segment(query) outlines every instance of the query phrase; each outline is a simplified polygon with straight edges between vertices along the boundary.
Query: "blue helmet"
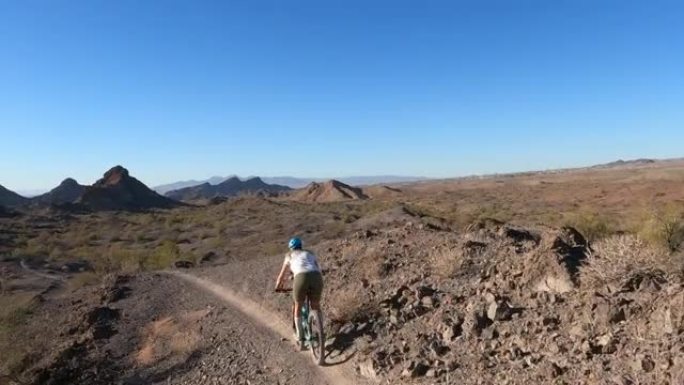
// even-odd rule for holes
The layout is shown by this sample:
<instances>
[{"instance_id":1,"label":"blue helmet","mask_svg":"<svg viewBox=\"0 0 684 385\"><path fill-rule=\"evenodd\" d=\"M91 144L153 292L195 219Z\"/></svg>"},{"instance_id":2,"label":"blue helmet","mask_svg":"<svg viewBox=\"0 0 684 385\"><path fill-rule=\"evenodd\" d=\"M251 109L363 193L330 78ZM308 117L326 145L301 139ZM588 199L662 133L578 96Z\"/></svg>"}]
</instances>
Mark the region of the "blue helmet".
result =
<instances>
[{"instance_id":1,"label":"blue helmet","mask_svg":"<svg viewBox=\"0 0 684 385\"><path fill-rule=\"evenodd\" d=\"M293 250L302 248L302 240L296 237L291 239L290 240L288 244L289 249Z\"/></svg>"}]
</instances>

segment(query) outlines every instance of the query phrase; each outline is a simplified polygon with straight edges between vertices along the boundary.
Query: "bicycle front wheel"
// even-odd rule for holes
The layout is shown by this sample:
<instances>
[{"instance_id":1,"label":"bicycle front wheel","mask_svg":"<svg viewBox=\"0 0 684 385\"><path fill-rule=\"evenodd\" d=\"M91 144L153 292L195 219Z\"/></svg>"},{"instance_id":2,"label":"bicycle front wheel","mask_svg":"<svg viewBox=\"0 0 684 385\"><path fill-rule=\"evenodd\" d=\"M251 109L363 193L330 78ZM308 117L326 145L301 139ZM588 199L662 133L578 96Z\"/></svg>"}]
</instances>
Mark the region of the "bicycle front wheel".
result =
<instances>
[{"instance_id":1,"label":"bicycle front wheel","mask_svg":"<svg viewBox=\"0 0 684 385\"><path fill-rule=\"evenodd\" d=\"M325 361L325 337L323 325L322 314L318 311L311 311L308 321L309 330L311 334L310 347L314 360L317 365L323 365Z\"/></svg>"}]
</instances>

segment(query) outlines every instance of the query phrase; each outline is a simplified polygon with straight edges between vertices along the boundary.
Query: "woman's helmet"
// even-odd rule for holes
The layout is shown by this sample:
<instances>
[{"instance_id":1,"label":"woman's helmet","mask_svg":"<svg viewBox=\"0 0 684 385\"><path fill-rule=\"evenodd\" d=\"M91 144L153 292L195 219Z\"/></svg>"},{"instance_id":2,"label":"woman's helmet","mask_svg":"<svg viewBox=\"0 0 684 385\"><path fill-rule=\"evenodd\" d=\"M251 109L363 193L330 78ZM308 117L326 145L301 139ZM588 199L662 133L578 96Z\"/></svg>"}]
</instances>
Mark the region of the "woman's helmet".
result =
<instances>
[{"instance_id":1,"label":"woman's helmet","mask_svg":"<svg viewBox=\"0 0 684 385\"><path fill-rule=\"evenodd\" d=\"M290 240L288 244L289 249L294 250L303 248L302 247L302 240L296 237L291 239Z\"/></svg>"}]
</instances>

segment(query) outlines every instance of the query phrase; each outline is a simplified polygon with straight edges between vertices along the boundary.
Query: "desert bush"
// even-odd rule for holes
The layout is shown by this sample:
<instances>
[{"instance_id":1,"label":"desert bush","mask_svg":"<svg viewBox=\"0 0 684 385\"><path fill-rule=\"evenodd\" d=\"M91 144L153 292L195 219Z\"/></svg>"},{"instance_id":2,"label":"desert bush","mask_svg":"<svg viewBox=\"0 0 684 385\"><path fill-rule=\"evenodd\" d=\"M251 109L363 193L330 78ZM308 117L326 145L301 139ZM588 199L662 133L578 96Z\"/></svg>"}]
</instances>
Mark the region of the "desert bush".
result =
<instances>
[{"instance_id":1,"label":"desert bush","mask_svg":"<svg viewBox=\"0 0 684 385\"><path fill-rule=\"evenodd\" d=\"M32 346L43 342L39 336L31 336L31 339L27 339L24 327L35 314L39 308L41 302L35 293L15 292L10 294L0 295L0 384L25 384L32 383L27 380L23 381L19 378L18 374L23 372L33 364L31 351L35 351L37 346ZM2 374L8 375L3 379Z\"/></svg>"},{"instance_id":2,"label":"desert bush","mask_svg":"<svg viewBox=\"0 0 684 385\"><path fill-rule=\"evenodd\" d=\"M638 232L640 237L655 246L663 247L672 252L678 251L684 241L684 209L673 205L662 208L652 210L643 221L641 227Z\"/></svg>"},{"instance_id":3,"label":"desert bush","mask_svg":"<svg viewBox=\"0 0 684 385\"><path fill-rule=\"evenodd\" d=\"M13 250L13 255L17 257L34 257L41 258L49 256L51 251L51 246L54 242L47 233L42 233L36 237L28 239L23 246L18 247Z\"/></svg>"},{"instance_id":4,"label":"desert bush","mask_svg":"<svg viewBox=\"0 0 684 385\"><path fill-rule=\"evenodd\" d=\"M324 226L322 230L326 238L332 239L342 237L345 233L347 229L347 225L343 222L339 221L340 222L329 222Z\"/></svg>"},{"instance_id":5,"label":"desert bush","mask_svg":"<svg viewBox=\"0 0 684 385\"><path fill-rule=\"evenodd\" d=\"M51 248L51 250L49 254L49 259L53 261L62 259L68 255L66 251L63 246L59 245L56 245Z\"/></svg>"},{"instance_id":6,"label":"desert bush","mask_svg":"<svg viewBox=\"0 0 684 385\"><path fill-rule=\"evenodd\" d=\"M578 230L582 234L591 242L595 242L614 234L615 230L615 224L606 217L595 213L582 212L572 215L571 217L564 225L572 227Z\"/></svg>"},{"instance_id":7,"label":"desert bush","mask_svg":"<svg viewBox=\"0 0 684 385\"><path fill-rule=\"evenodd\" d=\"M677 271L676 261L660 248L655 248L634 235L621 235L604 239L594 244L584 265L580 268L582 285L591 288L607 287L612 290L617 290L633 277L639 273L664 276Z\"/></svg>"},{"instance_id":8,"label":"desert bush","mask_svg":"<svg viewBox=\"0 0 684 385\"><path fill-rule=\"evenodd\" d=\"M13 296L5 296L0 302L2 305L2 310L0 310L0 333L6 333L11 332L16 328L24 324L29 317L33 314L37 303L32 296L24 295L19 297Z\"/></svg>"},{"instance_id":9,"label":"desert bush","mask_svg":"<svg viewBox=\"0 0 684 385\"><path fill-rule=\"evenodd\" d=\"M387 256L376 247L372 245L366 245L358 243L354 243L345 247L343 251L343 259L354 261L350 271L354 276L361 277L370 281L375 281L384 277L388 273L384 267Z\"/></svg>"},{"instance_id":10,"label":"desert bush","mask_svg":"<svg viewBox=\"0 0 684 385\"><path fill-rule=\"evenodd\" d=\"M364 318L370 313L371 306L365 295L363 288L359 284L347 287L337 290L330 295L330 301L325 302L330 303L331 308L329 313L332 321L342 323L350 322Z\"/></svg>"},{"instance_id":11,"label":"desert bush","mask_svg":"<svg viewBox=\"0 0 684 385\"><path fill-rule=\"evenodd\" d=\"M144 261L144 267L149 270L168 268L174 262L180 259L180 250L175 241L167 240L157 247L152 255Z\"/></svg>"},{"instance_id":12,"label":"desert bush","mask_svg":"<svg viewBox=\"0 0 684 385\"><path fill-rule=\"evenodd\" d=\"M74 291L83 287L90 286L100 283L102 280L102 275L96 272L87 271L77 274L70 279L69 279L67 283L69 290Z\"/></svg>"},{"instance_id":13,"label":"desert bush","mask_svg":"<svg viewBox=\"0 0 684 385\"><path fill-rule=\"evenodd\" d=\"M503 204L497 203L494 203L481 206L477 212L477 220L488 219L495 219L502 222L507 222L513 219L513 215L510 211L510 208Z\"/></svg>"},{"instance_id":14,"label":"desert bush","mask_svg":"<svg viewBox=\"0 0 684 385\"><path fill-rule=\"evenodd\" d=\"M212 237L212 235L211 231L207 229L205 229L197 231L197 236L200 240L204 240Z\"/></svg>"},{"instance_id":15,"label":"desert bush","mask_svg":"<svg viewBox=\"0 0 684 385\"><path fill-rule=\"evenodd\" d=\"M464 259L464 258L462 249L442 247L433 250L429 255L429 259L432 273L443 278L452 278L461 267Z\"/></svg>"},{"instance_id":16,"label":"desert bush","mask_svg":"<svg viewBox=\"0 0 684 385\"><path fill-rule=\"evenodd\" d=\"M91 261L93 265L95 273L100 276L107 274L119 272L136 272L144 269L144 261L149 258L149 253L142 250L136 250L126 249L119 245L111 245L103 252L96 249L84 248L80 249L74 254L85 260Z\"/></svg>"}]
</instances>

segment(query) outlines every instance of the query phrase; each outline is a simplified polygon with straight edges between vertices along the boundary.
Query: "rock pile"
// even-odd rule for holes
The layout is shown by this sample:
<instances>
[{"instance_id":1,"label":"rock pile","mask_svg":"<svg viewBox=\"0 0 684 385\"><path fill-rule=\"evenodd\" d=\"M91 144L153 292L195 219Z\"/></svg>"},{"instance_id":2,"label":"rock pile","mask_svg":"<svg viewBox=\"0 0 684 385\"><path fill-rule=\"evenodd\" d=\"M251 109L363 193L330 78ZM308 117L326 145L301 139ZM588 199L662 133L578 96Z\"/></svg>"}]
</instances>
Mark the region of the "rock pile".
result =
<instances>
[{"instance_id":1,"label":"rock pile","mask_svg":"<svg viewBox=\"0 0 684 385\"><path fill-rule=\"evenodd\" d=\"M591 245L573 228L554 229L546 228L527 229L496 223L472 228L464 234L408 225L389 229L373 228L359 234L360 238L330 242L325 247L331 267L327 277L329 300L334 308L337 297L349 290L350 280L357 279L358 305L368 310L356 313L350 322L334 325L342 335L347 334L355 338L359 351L358 371L367 378L392 382L402 378L428 383L493 384L639 384L684 383L684 288L681 274L640 272L636 263L634 273L618 291L598 290L582 283L588 273L582 269L592 251ZM444 271L444 261L436 263L434 255L453 258L450 262L460 267L452 272Z\"/></svg>"}]
</instances>

